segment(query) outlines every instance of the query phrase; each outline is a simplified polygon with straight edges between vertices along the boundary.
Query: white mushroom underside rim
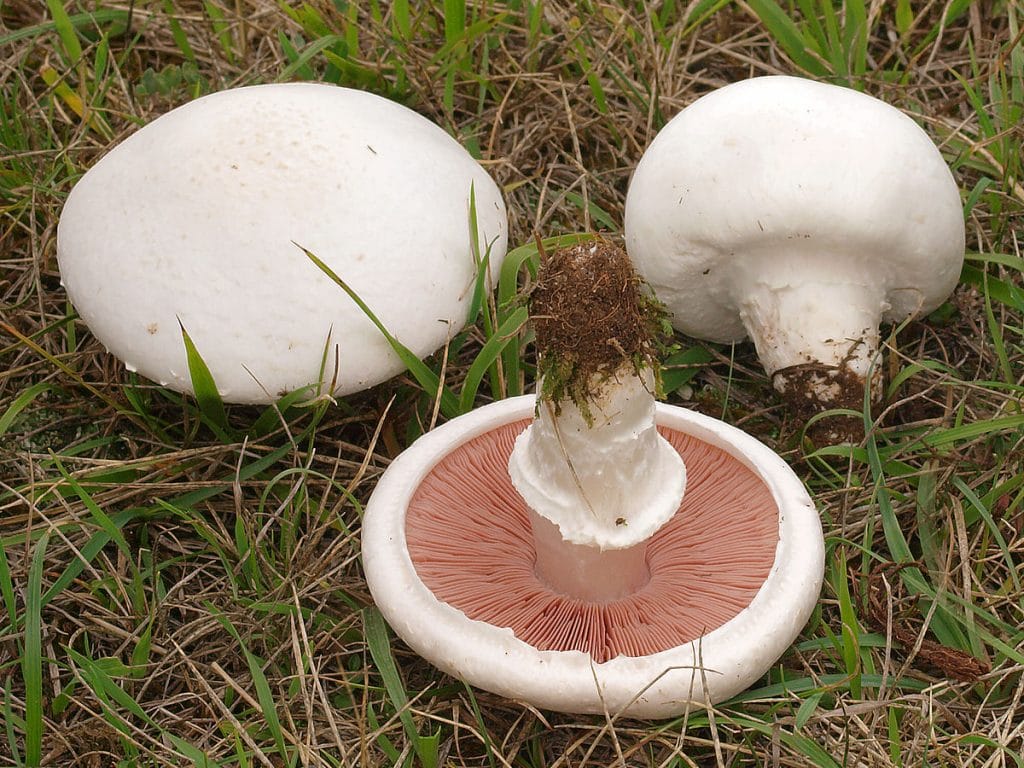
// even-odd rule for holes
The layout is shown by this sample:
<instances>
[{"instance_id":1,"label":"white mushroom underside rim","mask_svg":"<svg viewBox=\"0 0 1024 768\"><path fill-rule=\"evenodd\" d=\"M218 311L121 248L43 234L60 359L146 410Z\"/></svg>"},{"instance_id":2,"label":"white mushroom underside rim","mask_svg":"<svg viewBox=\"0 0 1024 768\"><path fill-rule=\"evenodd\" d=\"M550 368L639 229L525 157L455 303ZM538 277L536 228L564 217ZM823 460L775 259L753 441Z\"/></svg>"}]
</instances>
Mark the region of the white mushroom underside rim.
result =
<instances>
[{"instance_id":1,"label":"white mushroom underside rim","mask_svg":"<svg viewBox=\"0 0 1024 768\"><path fill-rule=\"evenodd\" d=\"M427 434L399 457L381 479L367 507L363 530L363 557L367 580L376 602L393 628L414 650L445 671L482 688L544 708L577 713L625 712L640 717L665 717L683 712L690 703L720 702L749 686L784 652L805 623L818 597L823 572L824 550L819 518L801 483L781 459L755 439L728 425L686 410L658 404L657 424L690 434L735 456L767 484L779 508L779 540L772 570L750 605L729 622L692 643L643 657L620 656L599 665L579 651L540 651L515 637L512 631L469 619L462 612L436 599L419 577L407 550L405 524L407 503L426 475L446 452L499 425L530 418L535 407L533 396L502 401L475 411Z\"/></svg>"}]
</instances>

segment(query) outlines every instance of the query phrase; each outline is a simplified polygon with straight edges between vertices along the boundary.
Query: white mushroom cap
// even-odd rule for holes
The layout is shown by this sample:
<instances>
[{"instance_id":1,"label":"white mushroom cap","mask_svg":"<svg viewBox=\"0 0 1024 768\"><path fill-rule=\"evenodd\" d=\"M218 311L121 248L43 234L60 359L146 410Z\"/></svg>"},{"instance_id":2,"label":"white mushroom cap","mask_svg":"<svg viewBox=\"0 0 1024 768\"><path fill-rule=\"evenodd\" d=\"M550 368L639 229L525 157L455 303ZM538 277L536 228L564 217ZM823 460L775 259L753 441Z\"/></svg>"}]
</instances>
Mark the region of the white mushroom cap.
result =
<instances>
[{"instance_id":1,"label":"white mushroom cap","mask_svg":"<svg viewBox=\"0 0 1024 768\"><path fill-rule=\"evenodd\" d=\"M317 383L328 335L332 339L324 379L331 381L336 346L340 363L335 394L347 394L386 380L405 368L381 334L352 300L308 259L296 243L316 254L357 293L395 337L421 357L435 351L464 325L476 272L470 237L470 192L474 192L481 248L491 244L490 273L496 275L505 253L507 221L500 190L478 163L443 129L406 107L369 93L321 84L285 84L248 87L212 94L179 107L136 132L96 164L71 191L58 228L58 255L63 281L78 312L96 336L132 370L183 392L192 390L179 319L209 367L226 401L267 403L283 393Z\"/></svg>"},{"instance_id":2,"label":"white mushroom cap","mask_svg":"<svg viewBox=\"0 0 1024 768\"><path fill-rule=\"evenodd\" d=\"M626 245L632 261L673 314L673 326L691 336L728 343L751 335L768 373L813 361L846 366L863 380L877 348L879 321L896 321L935 309L956 286L964 255L964 227L957 185L933 142L910 117L877 99L846 88L781 75L737 82L701 97L670 121L659 133L641 159L629 187L625 216Z\"/></svg>"},{"instance_id":3,"label":"white mushroom cap","mask_svg":"<svg viewBox=\"0 0 1024 768\"><path fill-rule=\"evenodd\" d=\"M690 434L736 457L767 485L779 509L779 538L772 570L750 604L729 621L694 642L645 656L618 656L600 664L580 651L541 651L517 638L511 630L469 618L459 610L437 599L418 574L410 556L406 535L406 511L417 488L442 457L460 445L501 426L533 417L535 397L525 396L496 402L451 421L421 437L387 468L366 507L361 539L365 575L375 601L390 625L414 650L441 669L478 687L546 709L578 713L624 712L636 717L665 717L679 714L693 704L715 703L735 695L760 677L797 636L817 602L824 566L824 550L820 522L810 498L790 468L771 450L745 433L722 422L680 408L657 404L657 424Z\"/></svg>"}]
</instances>

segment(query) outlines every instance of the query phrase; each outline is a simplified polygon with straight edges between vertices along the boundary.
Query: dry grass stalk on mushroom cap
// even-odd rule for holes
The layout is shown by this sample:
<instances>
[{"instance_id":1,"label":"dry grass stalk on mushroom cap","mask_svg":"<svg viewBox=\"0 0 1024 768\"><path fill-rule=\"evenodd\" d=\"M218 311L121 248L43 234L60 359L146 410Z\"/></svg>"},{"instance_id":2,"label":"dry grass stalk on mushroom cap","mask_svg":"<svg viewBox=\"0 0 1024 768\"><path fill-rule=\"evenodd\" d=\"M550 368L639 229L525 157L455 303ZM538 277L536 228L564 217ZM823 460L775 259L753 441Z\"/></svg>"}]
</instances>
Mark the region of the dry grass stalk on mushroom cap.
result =
<instances>
[{"instance_id":1,"label":"dry grass stalk on mushroom cap","mask_svg":"<svg viewBox=\"0 0 1024 768\"><path fill-rule=\"evenodd\" d=\"M878 765L1014 765L1024 733L1021 591L1024 524L1021 495L1022 302L1020 81L1024 78L1020 4L849 4L836 29L868 31L830 37L826 6L786 27L769 2L645 6L609 0L582 8L551 3L475 6L420 4L309 3L295 21L271 0L223 0L153 3L8 0L0 11L0 520L6 568L0 564L0 763L37 751L50 765L189 765L175 737L207 754L211 765L274 765L279 744L311 765L392 765L414 746L370 651L361 610L368 600L357 564L359 506L382 467L430 421L434 402L405 378L334 408L293 409L250 440L216 438L194 405L132 378L69 316L53 260L56 217L73 180L119 139L193 94L263 80L332 77L401 98L472 146L507 192L512 244L572 231L618 230L630 168L662 122L708 89L754 74L807 74L854 85L914 113L941 147L965 195L969 255L963 283L940 315L904 326L887 338L890 389L859 446L801 444L802 423L775 398L750 349L684 344L665 382L687 381L693 407L739 425L782 452L813 490L825 520L831 562L819 617L759 690L716 711L662 724L549 715L461 687L394 643L411 726L423 737L439 731L438 757L458 765ZM979 685L949 681L868 621L868 591L873 565L903 559L922 563L895 575L907 592L893 591L892 615L913 612L918 636L979 654L994 667ZM450 346L443 381L458 392L486 338L478 328ZM244 433L261 414L241 407L228 412L231 427ZM529 342L524 339L523 378L534 380ZM50 8L66 8L69 23L54 24ZM218 616L236 628L253 666ZM264 682L274 704L272 715L260 703Z\"/></svg>"}]
</instances>

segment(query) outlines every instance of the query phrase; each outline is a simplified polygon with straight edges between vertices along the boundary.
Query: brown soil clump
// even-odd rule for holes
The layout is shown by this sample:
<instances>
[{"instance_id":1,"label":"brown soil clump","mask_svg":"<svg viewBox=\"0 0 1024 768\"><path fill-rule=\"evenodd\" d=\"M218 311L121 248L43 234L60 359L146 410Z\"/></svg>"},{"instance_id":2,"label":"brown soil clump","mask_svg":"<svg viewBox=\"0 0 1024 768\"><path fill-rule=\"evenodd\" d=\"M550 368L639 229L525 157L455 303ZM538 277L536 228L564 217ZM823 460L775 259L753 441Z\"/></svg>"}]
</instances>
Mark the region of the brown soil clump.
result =
<instances>
[{"instance_id":1,"label":"brown soil clump","mask_svg":"<svg viewBox=\"0 0 1024 768\"><path fill-rule=\"evenodd\" d=\"M863 412L865 380L843 365L838 368L821 364L809 363L778 370L774 375L773 382L791 413L799 422L804 423L826 410L843 409L857 412L857 416L842 414L828 415L815 421L807 430L807 434L815 444L832 444L842 442L860 442L864 436ZM881 391L880 382L875 388L876 393Z\"/></svg>"},{"instance_id":2,"label":"brown soil clump","mask_svg":"<svg viewBox=\"0 0 1024 768\"><path fill-rule=\"evenodd\" d=\"M585 402L596 395L602 381L629 362L638 370L647 367L656 367L664 312L660 305L644 288L625 252L609 242L597 240L558 250L542 259L536 283L530 295L530 314L535 328L542 380L541 396L553 402L558 412L561 401L572 400L586 414Z\"/></svg>"}]
</instances>

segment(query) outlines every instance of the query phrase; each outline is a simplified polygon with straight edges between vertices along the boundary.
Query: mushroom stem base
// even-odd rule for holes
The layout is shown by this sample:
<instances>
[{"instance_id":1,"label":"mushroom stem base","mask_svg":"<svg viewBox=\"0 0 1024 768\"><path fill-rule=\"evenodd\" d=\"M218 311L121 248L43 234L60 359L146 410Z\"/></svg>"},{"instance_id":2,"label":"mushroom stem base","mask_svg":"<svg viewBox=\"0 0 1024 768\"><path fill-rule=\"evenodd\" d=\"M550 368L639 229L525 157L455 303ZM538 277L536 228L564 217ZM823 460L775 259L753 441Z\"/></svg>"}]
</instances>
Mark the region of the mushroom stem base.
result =
<instances>
[{"instance_id":1,"label":"mushroom stem base","mask_svg":"<svg viewBox=\"0 0 1024 768\"><path fill-rule=\"evenodd\" d=\"M748 286L741 308L740 316L757 349L758 355L776 390L814 412L829 408L848 407L860 409L866 384L870 383L872 400L878 400L881 393L880 370L876 363L879 346L879 325L882 315L889 307L880 289L850 275L839 274L833 277L807 275L802 278L778 268L776 272Z\"/></svg>"},{"instance_id":2,"label":"mushroom stem base","mask_svg":"<svg viewBox=\"0 0 1024 768\"><path fill-rule=\"evenodd\" d=\"M597 547L574 544L563 539L556 525L530 509L530 516L537 556L535 570L538 578L555 592L568 597L597 602L610 602L633 594L647 584L651 576L647 560L647 541L642 542L629 548L604 550Z\"/></svg>"}]
</instances>

